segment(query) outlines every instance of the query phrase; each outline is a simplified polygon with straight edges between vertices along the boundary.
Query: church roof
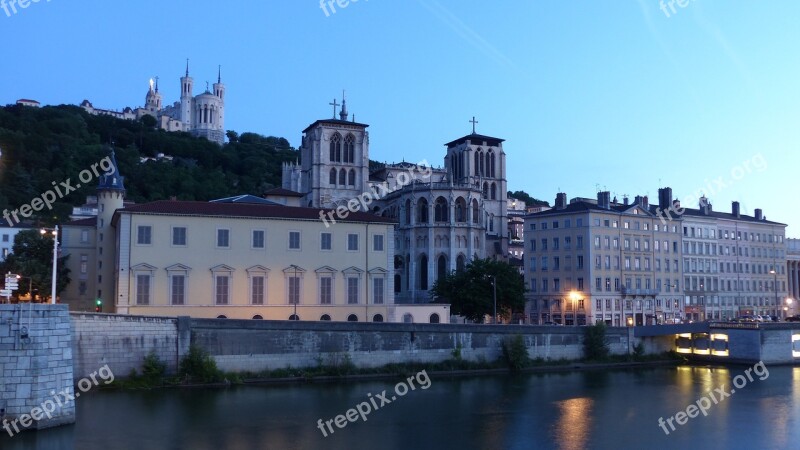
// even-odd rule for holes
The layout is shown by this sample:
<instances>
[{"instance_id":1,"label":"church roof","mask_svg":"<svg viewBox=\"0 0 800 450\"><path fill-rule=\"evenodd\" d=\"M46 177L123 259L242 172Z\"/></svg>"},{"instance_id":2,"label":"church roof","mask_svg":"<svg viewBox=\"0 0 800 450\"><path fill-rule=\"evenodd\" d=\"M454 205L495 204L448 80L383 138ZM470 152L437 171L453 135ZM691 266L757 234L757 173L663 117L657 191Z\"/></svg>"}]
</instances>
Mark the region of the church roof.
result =
<instances>
[{"instance_id":1,"label":"church roof","mask_svg":"<svg viewBox=\"0 0 800 450\"><path fill-rule=\"evenodd\" d=\"M303 130L303 134L304 133L320 124L327 124L337 126L343 126L341 125L361 127L365 128L370 125L351 121L335 119L323 119L316 121Z\"/></svg>"},{"instance_id":2,"label":"church roof","mask_svg":"<svg viewBox=\"0 0 800 450\"><path fill-rule=\"evenodd\" d=\"M497 138L474 133L459 138L444 145L450 148L465 142L468 140L472 142L475 145L481 145L484 141L490 146L498 146L505 140L503 139Z\"/></svg>"},{"instance_id":3,"label":"church roof","mask_svg":"<svg viewBox=\"0 0 800 450\"><path fill-rule=\"evenodd\" d=\"M117 162L115 157L115 153L112 149L111 155L109 157L112 164L110 168L100 176L97 190L108 190L125 191L124 184L124 177L120 175Z\"/></svg>"}]
</instances>

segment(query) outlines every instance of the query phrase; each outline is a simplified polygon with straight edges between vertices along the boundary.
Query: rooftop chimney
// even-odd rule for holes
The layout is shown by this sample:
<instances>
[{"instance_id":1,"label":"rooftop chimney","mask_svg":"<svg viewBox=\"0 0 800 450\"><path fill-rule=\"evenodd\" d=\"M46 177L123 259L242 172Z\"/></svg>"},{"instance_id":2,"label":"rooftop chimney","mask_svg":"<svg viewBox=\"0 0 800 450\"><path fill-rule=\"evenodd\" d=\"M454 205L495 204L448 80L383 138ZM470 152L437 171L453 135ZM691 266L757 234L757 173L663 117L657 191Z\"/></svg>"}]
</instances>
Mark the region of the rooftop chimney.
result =
<instances>
[{"instance_id":1,"label":"rooftop chimney","mask_svg":"<svg viewBox=\"0 0 800 450\"><path fill-rule=\"evenodd\" d=\"M755 216L756 220L765 220L764 216L763 215L763 210L759 208L758 208L756 209L755 210Z\"/></svg>"},{"instance_id":2,"label":"rooftop chimney","mask_svg":"<svg viewBox=\"0 0 800 450\"><path fill-rule=\"evenodd\" d=\"M603 209L610 209L610 192L608 191L600 191L602 192L598 192L597 196L598 202L598 206Z\"/></svg>"},{"instance_id":3,"label":"rooftop chimney","mask_svg":"<svg viewBox=\"0 0 800 450\"><path fill-rule=\"evenodd\" d=\"M738 218L740 217L740 205L738 201L733 201L732 204L732 215Z\"/></svg>"},{"instance_id":4,"label":"rooftop chimney","mask_svg":"<svg viewBox=\"0 0 800 450\"><path fill-rule=\"evenodd\" d=\"M562 209L566 208L567 204L567 194L565 193L557 193L557 195L555 201L555 209Z\"/></svg>"},{"instance_id":5,"label":"rooftop chimney","mask_svg":"<svg viewBox=\"0 0 800 450\"><path fill-rule=\"evenodd\" d=\"M629 200L627 196L623 196L623 203L625 206L629 205Z\"/></svg>"},{"instance_id":6,"label":"rooftop chimney","mask_svg":"<svg viewBox=\"0 0 800 450\"><path fill-rule=\"evenodd\" d=\"M643 196L641 205L643 209L648 210L649 210L649 200L648 196Z\"/></svg>"},{"instance_id":7,"label":"rooftop chimney","mask_svg":"<svg viewBox=\"0 0 800 450\"><path fill-rule=\"evenodd\" d=\"M665 210L669 209L672 205L672 189L668 187L658 189L659 200L658 202L660 210Z\"/></svg>"},{"instance_id":8,"label":"rooftop chimney","mask_svg":"<svg viewBox=\"0 0 800 450\"><path fill-rule=\"evenodd\" d=\"M709 215L712 210L712 206L708 200L707 197L703 196L699 199L699 209L702 213L704 215Z\"/></svg>"}]
</instances>

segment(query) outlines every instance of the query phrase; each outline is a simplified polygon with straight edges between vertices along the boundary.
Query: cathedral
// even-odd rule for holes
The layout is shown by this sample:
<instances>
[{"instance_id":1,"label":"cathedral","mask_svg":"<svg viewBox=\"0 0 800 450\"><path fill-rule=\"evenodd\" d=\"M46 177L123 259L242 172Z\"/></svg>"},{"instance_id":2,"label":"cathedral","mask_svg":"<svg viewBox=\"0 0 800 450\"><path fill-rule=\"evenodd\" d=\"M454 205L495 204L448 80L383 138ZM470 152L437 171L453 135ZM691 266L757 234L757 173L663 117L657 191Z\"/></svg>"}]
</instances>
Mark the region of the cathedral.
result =
<instances>
[{"instance_id":1,"label":"cathedral","mask_svg":"<svg viewBox=\"0 0 800 450\"><path fill-rule=\"evenodd\" d=\"M196 137L203 137L222 146L225 138L224 120L225 86L221 81L221 68L218 72L217 82L212 85L210 91L207 82L205 92L196 96L193 95L194 81L189 75L189 65L187 60L185 76L180 78L181 90L180 100L169 106L163 107L163 99L158 87L158 79L150 81L149 89L146 95L144 107L133 109L127 107L121 112L95 108L88 100L84 100L80 106L90 114L99 115L109 115L117 118L131 120L140 120L143 116L148 115L156 119L158 127L167 131L180 131L187 132Z\"/></svg>"},{"instance_id":2,"label":"cathedral","mask_svg":"<svg viewBox=\"0 0 800 450\"><path fill-rule=\"evenodd\" d=\"M341 105L333 101L334 115L331 119L316 120L303 131L299 162L283 164L283 188L301 193L303 206L318 208L342 208L355 199L368 197L372 200L366 209L374 213L397 221L393 245L394 259L393 285L396 303L426 303L430 301L429 290L437 279L454 270L460 270L473 258L507 259L508 227L506 165L503 139L476 134L474 117L472 133L445 144L446 150L443 168L431 168L426 162L414 163L401 162L370 170L368 125L350 120L344 98ZM337 119L336 106L342 106Z\"/></svg>"}]
</instances>

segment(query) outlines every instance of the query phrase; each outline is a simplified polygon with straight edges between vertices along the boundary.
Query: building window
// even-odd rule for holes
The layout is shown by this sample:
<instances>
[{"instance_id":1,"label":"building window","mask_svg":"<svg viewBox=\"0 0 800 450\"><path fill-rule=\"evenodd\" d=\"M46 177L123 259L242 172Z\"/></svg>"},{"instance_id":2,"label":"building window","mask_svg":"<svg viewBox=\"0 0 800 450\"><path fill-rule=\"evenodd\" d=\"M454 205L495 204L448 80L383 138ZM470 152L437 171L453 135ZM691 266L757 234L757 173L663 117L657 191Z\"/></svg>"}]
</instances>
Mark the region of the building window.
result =
<instances>
[{"instance_id":1,"label":"building window","mask_svg":"<svg viewBox=\"0 0 800 450\"><path fill-rule=\"evenodd\" d=\"M377 252L381 252L384 251L384 236L381 234L377 234L373 236L373 251Z\"/></svg>"},{"instance_id":2,"label":"building window","mask_svg":"<svg viewBox=\"0 0 800 450\"><path fill-rule=\"evenodd\" d=\"M299 304L300 296L300 277L295 275L287 277L288 287L287 292L289 304Z\"/></svg>"},{"instance_id":3,"label":"building window","mask_svg":"<svg viewBox=\"0 0 800 450\"><path fill-rule=\"evenodd\" d=\"M149 305L151 295L150 291L151 287L151 275L147 274L136 274L136 305Z\"/></svg>"},{"instance_id":4,"label":"building window","mask_svg":"<svg viewBox=\"0 0 800 450\"><path fill-rule=\"evenodd\" d=\"M324 276L319 278L320 285L319 300L320 304L328 305L332 304L333 294L333 278L330 276Z\"/></svg>"},{"instance_id":5,"label":"building window","mask_svg":"<svg viewBox=\"0 0 800 450\"><path fill-rule=\"evenodd\" d=\"M89 239L89 231L84 229L85 230L81 230L81 237L80 239L82 243L88 243ZM8 242L8 235L4 235L4 242Z\"/></svg>"},{"instance_id":6,"label":"building window","mask_svg":"<svg viewBox=\"0 0 800 450\"><path fill-rule=\"evenodd\" d=\"M230 292L230 275L224 274L216 274L215 277L215 305L225 305L229 304Z\"/></svg>"},{"instance_id":7,"label":"building window","mask_svg":"<svg viewBox=\"0 0 800 450\"><path fill-rule=\"evenodd\" d=\"M266 277L262 275L251 276L251 284L250 288L251 294L251 304L256 305L263 305L265 302L265 297Z\"/></svg>"},{"instance_id":8,"label":"building window","mask_svg":"<svg viewBox=\"0 0 800 450\"><path fill-rule=\"evenodd\" d=\"M87 274L88 268L88 255L82 254L80 257L80 273L83 274Z\"/></svg>"},{"instance_id":9,"label":"building window","mask_svg":"<svg viewBox=\"0 0 800 450\"><path fill-rule=\"evenodd\" d=\"M359 304L359 278L355 277L347 277L347 296L348 304Z\"/></svg>"},{"instance_id":10,"label":"building window","mask_svg":"<svg viewBox=\"0 0 800 450\"><path fill-rule=\"evenodd\" d=\"M347 245L348 251L358 251L358 234L354 234L350 233L352 234L348 234L348 243Z\"/></svg>"},{"instance_id":11,"label":"building window","mask_svg":"<svg viewBox=\"0 0 800 450\"><path fill-rule=\"evenodd\" d=\"M265 230L252 230L252 248L257 249L261 249L265 248Z\"/></svg>"},{"instance_id":12,"label":"building window","mask_svg":"<svg viewBox=\"0 0 800 450\"><path fill-rule=\"evenodd\" d=\"M227 248L230 244L229 240L230 234L230 230L226 229L217 229L217 235L216 246L220 248Z\"/></svg>"},{"instance_id":13,"label":"building window","mask_svg":"<svg viewBox=\"0 0 800 450\"><path fill-rule=\"evenodd\" d=\"M323 250L331 250L332 248L332 234L330 233L324 232L322 233L321 234L321 245L320 249Z\"/></svg>"},{"instance_id":14,"label":"building window","mask_svg":"<svg viewBox=\"0 0 800 450\"><path fill-rule=\"evenodd\" d=\"M171 281L170 286L170 301L172 305L185 305L185 283L186 279L185 275L172 275L170 278Z\"/></svg>"},{"instance_id":15,"label":"building window","mask_svg":"<svg viewBox=\"0 0 800 450\"><path fill-rule=\"evenodd\" d=\"M384 295L385 289L384 291L385 283L383 277L373 278L373 304L384 304Z\"/></svg>"},{"instance_id":16,"label":"building window","mask_svg":"<svg viewBox=\"0 0 800 450\"><path fill-rule=\"evenodd\" d=\"M290 250L301 250L301 239L300 241L301 236L299 231L290 231L289 234L289 242L288 242Z\"/></svg>"},{"instance_id":17,"label":"building window","mask_svg":"<svg viewBox=\"0 0 800 450\"><path fill-rule=\"evenodd\" d=\"M186 246L186 227L172 227L172 246Z\"/></svg>"},{"instance_id":18,"label":"building window","mask_svg":"<svg viewBox=\"0 0 800 450\"><path fill-rule=\"evenodd\" d=\"M151 245L151 238L152 226L137 226L137 245Z\"/></svg>"}]
</instances>

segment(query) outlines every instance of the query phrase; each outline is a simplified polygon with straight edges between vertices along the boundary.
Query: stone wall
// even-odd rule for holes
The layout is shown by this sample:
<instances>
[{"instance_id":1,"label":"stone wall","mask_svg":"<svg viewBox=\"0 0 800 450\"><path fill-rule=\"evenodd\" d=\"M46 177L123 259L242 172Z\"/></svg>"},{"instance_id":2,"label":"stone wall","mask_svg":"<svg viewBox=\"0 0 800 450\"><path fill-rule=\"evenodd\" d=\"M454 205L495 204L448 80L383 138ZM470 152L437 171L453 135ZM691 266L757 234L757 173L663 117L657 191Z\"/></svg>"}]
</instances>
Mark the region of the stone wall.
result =
<instances>
[{"instance_id":1,"label":"stone wall","mask_svg":"<svg viewBox=\"0 0 800 450\"><path fill-rule=\"evenodd\" d=\"M73 359L68 309L66 305L30 304L2 304L0 308L0 421L9 428L0 431L4 433L15 434L16 430L45 428L75 422L75 403L64 399L60 392L72 393L73 384Z\"/></svg>"},{"instance_id":2,"label":"stone wall","mask_svg":"<svg viewBox=\"0 0 800 450\"><path fill-rule=\"evenodd\" d=\"M178 319L167 317L132 316L111 314L81 313L71 313L72 325L74 364L74 375L76 380L85 377L107 364L116 378L126 378L134 369L141 373L143 359L153 350L166 365L169 373L175 373L179 359L178 326ZM188 348L188 343L183 346Z\"/></svg>"},{"instance_id":3,"label":"stone wall","mask_svg":"<svg viewBox=\"0 0 800 450\"><path fill-rule=\"evenodd\" d=\"M417 362L439 362L452 358L454 349L459 348L462 358L469 360L495 360L501 355L501 341L518 333L524 338L530 357L548 359L577 359L583 356L582 341L584 327L539 327L506 325L502 326L431 324L261 321L191 319L192 343L206 350L214 356L220 368L227 371L247 371L256 372L268 369L315 366L319 362L334 363L347 354L354 364L360 367L374 367L392 363ZM629 329L612 328L607 331L612 354L626 354L629 350Z\"/></svg>"}]
</instances>

